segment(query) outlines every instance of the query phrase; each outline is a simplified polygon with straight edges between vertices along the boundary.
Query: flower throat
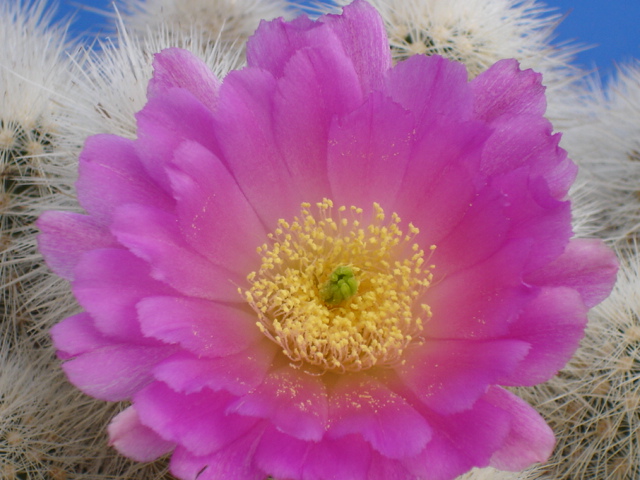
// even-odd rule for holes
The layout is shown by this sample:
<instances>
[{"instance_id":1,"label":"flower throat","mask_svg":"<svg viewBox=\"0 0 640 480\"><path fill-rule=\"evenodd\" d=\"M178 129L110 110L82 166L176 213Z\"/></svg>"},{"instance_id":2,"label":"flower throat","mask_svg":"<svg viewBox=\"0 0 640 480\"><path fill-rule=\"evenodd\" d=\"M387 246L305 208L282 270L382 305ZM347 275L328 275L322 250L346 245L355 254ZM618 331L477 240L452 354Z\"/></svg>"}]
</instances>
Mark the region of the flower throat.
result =
<instances>
[{"instance_id":1,"label":"flower throat","mask_svg":"<svg viewBox=\"0 0 640 480\"><path fill-rule=\"evenodd\" d=\"M257 326L266 336L279 345L295 366L301 367L310 373L322 374L328 371L340 373L396 364L409 344L420 339L424 321L432 315L428 305L419 303L419 298L432 281L431 266L425 267L425 252L413 241L419 230L409 223L407 235L400 229L401 219L395 212L388 221L381 206L374 202L372 219L364 226L361 208L340 206L335 213L332 200L325 199L313 206L307 202L302 204L301 215L288 222L281 218L274 232L268 235L268 242L256 249L262 258L260 268L247 276L251 288L241 291L258 316Z\"/></svg>"}]
</instances>

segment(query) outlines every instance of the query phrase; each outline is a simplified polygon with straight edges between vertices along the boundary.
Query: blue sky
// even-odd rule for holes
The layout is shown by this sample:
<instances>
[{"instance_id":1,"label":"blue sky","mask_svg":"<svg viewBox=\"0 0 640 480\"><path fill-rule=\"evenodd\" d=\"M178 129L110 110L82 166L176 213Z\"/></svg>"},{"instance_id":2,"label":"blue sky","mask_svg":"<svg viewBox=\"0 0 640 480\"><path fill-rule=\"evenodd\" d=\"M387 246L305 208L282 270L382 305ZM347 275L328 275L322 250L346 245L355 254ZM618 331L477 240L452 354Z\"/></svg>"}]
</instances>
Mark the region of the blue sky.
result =
<instances>
[{"instance_id":1,"label":"blue sky","mask_svg":"<svg viewBox=\"0 0 640 480\"><path fill-rule=\"evenodd\" d=\"M614 69L614 63L624 63L633 58L640 59L640 0L547 0L546 4L551 7L556 7L560 13L567 15L556 31L558 42L574 40L584 45L590 45L594 47L579 54L577 63L590 69L598 69L606 78ZM52 5L59 4L58 13L59 17L75 13L75 20L72 26L72 33L77 36L87 32L99 32L104 24L104 19L99 15L83 9L82 5L108 10L113 0L48 0Z\"/></svg>"}]
</instances>

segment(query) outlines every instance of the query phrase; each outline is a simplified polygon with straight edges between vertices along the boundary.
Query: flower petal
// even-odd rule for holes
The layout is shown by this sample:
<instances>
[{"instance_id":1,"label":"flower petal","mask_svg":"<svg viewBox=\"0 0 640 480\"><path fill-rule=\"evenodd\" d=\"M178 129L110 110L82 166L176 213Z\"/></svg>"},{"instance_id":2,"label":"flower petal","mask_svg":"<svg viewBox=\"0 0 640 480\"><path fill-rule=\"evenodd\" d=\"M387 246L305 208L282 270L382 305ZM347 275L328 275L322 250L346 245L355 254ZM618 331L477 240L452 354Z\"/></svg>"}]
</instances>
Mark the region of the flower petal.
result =
<instances>
[{"instance_id":1,"label":"flower petal","mask_svg":"<svg viewBox=\"0 0 640 480\"><path fill-rule=\"evenodd\" d=\"M402 398L374 379L364 375L340 377L331 390L329 398L329 421L328 438L335 438L350 434L359 434L384 456L390 458L399 458L417 455L424 447L431 437L431 430L425 419Z\"/></svg>"},{"instance_id":2,"label":"flower petal","mask_svg":"<svg viewBox=\"0 0 640 480\"><path fill-rule=\"evenodd\" d=\"M370 447L359 435L350 435L336 439L324 439L319 442L308 442L290 436L271 427L266 429L255 454L255 461L260 468L276 478L292 478L306 480L366 480L372 452Z\"/></svg>"},{"instance_id":3,"label":"flower petal","mask_svg":"<svg viewBox=\"0 0 640 480\"><path fill-rule=\"evenodd\" d=\"M421 136L428 133L430 129L453 123L458 124L471 119L473 112L473 96L467 80L467 73L463 64L451 61L437 55L427 56L415 55L404 61L398 63L389 73L386 83L386 87L393 100L415 114L417 135Z\"/></svg>"},{"instance_id":4,"label":"flower petal","mask_svg":"<svg viewBox=\"0 0 640 480\"><path fill-rule=\"evenodd\" d=\"M153 382L134 395L133 404L139 414L141 423L151 428L167 441L175 442L184 447L192 454L198 456L207 455L228 445L248 431L256 424L256 420L225 412L226 408L235 397L224 391L214 392L207 390L191 394L177 393L161 382Z\"/></svg>"},{"instance_id":5,"label":"flower petal","mask_svg":"<svg viewBox=\"0 0 640 480\"><path fill-rule=\"evenodd\" d=\"M512 59L505 59L498 62L469 83L474 94L474 108L477 116L487 122L491 122L503 115L534 115L540 117L546 112L546 102L544 94L545 87L541 83L542 75L530 69L521 71L517 61Z\"/></svg>"},{"instance_id":6,"label":"flower petal","mask_svg":"<svg viewBox=\"0 0 640 480\"><path fill-rule=\"evenodd\" d=\"M185 88L208 108L213 110L217 102L217 93L220 85L219 81L208 66L191 52L180 48L167 48L154 55L153 67L154 71L153 77L149 82L147 93L149 98L163 95L171 88Z\"/></svg>"},{"instance_id":7,"label":"flower petal","mask_svg":"<svg viewBox=\"0 0 640 480\"><path fill-rule=\"evenodd\" d=\"M292 218L298 211L301 201L297 195L296 183L288 170L283 156L274 138L273 111L272 103L276 88L276 81L269 73L255 68L249 68L239 72L231 72L226 76L220 92L219 107L215 114L215 134L220 144L220 157L238 183L245 196L267 228L275 228L278 218Z\"/></svg>"},{"instance_id":8,"label":"flower petal","mask_svg":"<svg viewBox=\"0 0 640 480\"><path fill-rule=\"evenodd\" d=\"M511 419L510 430L502 446L491 456L491 466L502 470L517 471L522 470L537 462L545 462L551 455L555 442L554 433L539 414L523 400L512 393L499 387L491 387L484 397L486 401L508 413Z\"/></svg>"},{"instance_id":9,"label":"flower petal","mask_svg":"<svg viewBox=\"0 0 640 480\"><path fill-rule=\"evenodd\" d=\"M450 480L475 467L483 467L488 466L494 452L504 445L510 429L510 415L502 409L483 399L479 399L470 409L451 415L439 415L426 409L422 412L433 429L433 438L419 455L402 461L409 471L420 478L427 478L431 480Z\"/></svg>"},{"instance_id":10,"label":"flower petal","mask_svg":"<svg viewBox=\"0 0 640 480\"><path fill-rule=\"evenodd\" d=\"M342 16L332 15L321 17L320 22L312 22L304 15L290 22L278 19L268 22L262 22L256 32L247 43L247 65L263 68L269 71L276 77L280 77L291 57L297 52L305 48L322 46L329 42L333 44L334 36L338 38L342 48L332 47L336 56L346 56L354 66L360 80L362 91L366 93L380 87L384 74L391 67L391 58L384 26L380 16L374 8L364 1L355 1L350 5L344 6Z\"/></svg>"},{"instance_id":11,"label":"flower petal","mask_svg":"<svg viewBox=\"0 0 640 480\"><path fill-rule=\"evenodd\" d=\"M431 307L433 315L424 325L424 338L442 338L446 339L465 338L474 339L494 337L505 334L508 325L537 294L537 289L526 285L522 279L523 264L528 259L529 243L525 240L517 242L513 241L487 260L448 277L440 277L437 263L434 272L434 282L427 290L422 300ZM473 248L471 243L467 248Z\"/></svg>"},{"instance_id":12,"label":"flower petal","mask_svg":"<svg viewBox=\"0 0 640 480\"><path fill-rule=\"evenodd\" d=\"M178 446L172 456L170 464L170 472L178 478L186 479L209 480L234 479L243 480L263 480L268 476L265 472L255 467L252 459L256 446L260 438L259 428L255 428L231 443L212 454L204 456L196 456L184 448Z\"/></svg>"},{"instance_id":13,"label":"flower petal","mask_svg":"<svg viewBox=\"0 0 640 480\"><path fill-rule=\"evenodd\" d=\"M614 284L618 268L618 263L614 253L599 240L572 239L561 256L544 267L527 275L525 279L529 284L544 286L564 286L576 289L580 294L586 306L591 307L596 305L609 295Z\"/></svg>"},{"instance_id":14,"label":"flower petal","mask_svg":"<svg viewBox=\"0 0 640 480\"><path fill-rule=\"evenodd\" d=\"M134 460L141 462L150 462L155 460L174 449L175 443L166 441L160 437L151 429L145 426L140 423L138 414L134 407L131 406L121 412L112 419L107 429L109 436L109 444L122 454Z\"/></svg>"},{"instance_id":15,"label":"flower petal","mask_svg":"<svg viewBox=\"0 0 640 480\"><path fill-rule=\"evenodd\" d=\"M499 379L513 372L519 363L526 355L530 347L526 342L517 340L474 341L462 340L426 340L423 345L405 353L406 363L395 369L402 380L421 401L432 410L442 414L456 413L469 409L484 393L489 385L494 384Z\"/></svg>"},{"instance_id":16,"label":"flower petal","mask_svg":"<svg viewBox=\"0 0 640 480\"><path fill-rule=\"evenodd\" d=\"M281 431L299 439L317 441L321 440L324 434L328 415L327 396L324 383L318 378L294 370L287 366L270 373L262 384L253 391L242 397L238 401L231 405L229 411L253 417L266 418Z\"/></svg>"},{"instance_id":17,"label":"flower petal","mask_svg":"<svg viewBox=\"0 0 640 480\"><path fill-rule=\"evenodd\" d=\"M183 297L156 296L145 298L136 305L143 334L169 343L178 343L187 350L199 356L214 357L224 356L240 352L264 337L255 325L255 316L247 311L221 303L198 299Z\"/></svg>"},{"instance_id":18,"label":"flower petal","mask_svg":"<svg viewBox=\"0 0 640 480\"><path fill-rule=\"evenodd\" d=\"M392 65L391 56L385 27L380 15L374 7L367 2L360 0L356 0L344 7L341 15L327 15L320 20L330 27L342 43L345 52L352 62L360 80L364 94L382 87L385 75Z\"/></svg>"},{"instance_id":19,"label":"flower petal","mask_svg":"<svg viewBox=\"0 0 640 480\"><path fill-rule=\"evenodd\" d=\"M196 393L206 387L212 390L225 390L235 395L244 395L261 384L272 365L273 358L276 353L276 345L266 340L253 345L248 349L236 354L218 358L200 358L182 351L159 364L154 370L155 378L165 383L174 390L180 393Z\"/></svg>"},{"instance_id":20,"label":"flower petal","mask_svg":"<svg viewBox=\"0 0 640 480\"><path fill-rule=\"evenodd\" d=\"M114 210L117 206L131 203L146 205L152 205L158 208L171 208L173 201L149 176L135 151L134 141L112 135L95 135L87 139L79 160L79 176L76 186L79 202L84 209L101 223L109 223Z\"/></svg>"},{"instance_id":21,"label":"flower petal","mask_svg":"<svg viewBox=\"0 0 640 480\"><path fill-rule=\"evenodd\" d=\"M118 246L115 239L106 228L92 217L69 212L48 211L42 214L36 223L41 232L38 236L38 248L43 255L48 266L58 275L69 280L74 280L73 271L83 253L90 250L104 248L112 248Z\"/></svg>"},{"instance_id":22,"label":"flower petal","mask_svg":"<svg viewBox=\"0 0 640 480\"><path fill-rule=\"evenodd\" d=\"M119 401L129 399L143 387L152 381L151 370L157 364L174 353L176 349L169 347L156 347L116 343L83 353L63 363L62 367L71 383L88 395L107 401Z\"/></svg>"},{"instance_id":23,"label":"flower petal","mask_svg":"<svg viewBox=\"0 0 640 480\"><path fill-rule=\"evenodd\" d=\"M81 313L65 319L61 322L52 327L50 333L59 358L66 359L107 346L112 344L112 340L108 339L104 334L96 329L93 319L86 313Z\"/></svg>"},{"instance_id":24,"label":"flower petal","mask_svg":"<svg viewBox=\"0 0 640 480\"><path fill-rule=\"evenodd\" d=\"M300 201L314 202L330 195L329 182L327 176L327 164L328 132L333 118L337 115L345 115L359 105L363 101L356 73L348 59L335 53L331 45L325 45L321 48L306 48L296 53L285 67L282 78L278 79L277 92L273 101L273 119L275 139L283 156L287 170L293 179ZM328 84L339 85L339 88L327 88ZM327 41L339 42L331 37Z\"/></svg>"},{"instance_id":25,"label":"flower petal","mask_svg":"<svg viewBox=\"0 0 640 480\"><path fill-rule=\"evenodd\" d=\"M185 240L199 253L214 263L227 266L244 274L252 270L259 261L255 248L264 242L266 234L255 213L240 190L236 182L216 156L196 142L185 141L175 151L168 173L177 204L176 209L180 229Z\"/></svg>"},{"instance_id":26,"label":"flower petal","mask_svg":"<svg viewBox=\"0 0 640 480\"><path fill-rule=\"evenodd\" d=\"M165 192L171 194L171 188L166 173L166 169L173 159L174 150L185 141L193 141L198 143L215 154L219 154L219 146L216 139L213 118L214 113L189 91L182 88L170 88L155 97L150 98L144 108L136 114L138 137L135 144L135 150L146 171Z\"/></svg>"},{"instance_id":27,"label":"flower petal","mask_svg":"<svg viewBox=\"0 0 640 480\"><path fill-rule=\"evenodd\" d=\"M539 296L529 304L527 308L509 327L508 338L526 341L531 347L526 357L511 374L497 382L502 385L533 385L547 381L567 363L580 344L587 321L587 310L580 296L575 290L564 287L542 288Z\"/></svg>"},{"instance_id":28,"label":"flower petal","mask_svg":"<svg viewBox=\"0 0 640 480\"><path fill-rule=\"evenodd\" d=\"M412 132L414 124L414 117L400 106L378 93L370 95L362 106L345 116L336 116L329 131L327 168L333 194L331 198L337 205L370 207L375 201L385 208L393 205L398 195L410 156L413 140Z\"/></svg>"},{"instance_id":29,"label":"flower petal","mask_svg":"<svg viewBox=\"0 0 640 480\"><path fill-rule=\"evenodd\" d=\"M92 316L98 329L105 334L125 342L136 341L140 343L152 344L157 343L142 336L135 306L142 298L152 295L165 295L174 293L171 289L150 277L147 265L128 251L121 249L98 249L84 253L75 270L75 280L72 285L74 294L80 303Z\"/></svg>"},{"instance_id":30,"label":"flower petal","mask_svg":"<svg viewBox=\"0 0 640 480\"><path fill-rule=\"evenodd\" d=\"M118 240L128 248L137 256L143 259L150 265L152 277L171 286L183 294L208 299L234 302L242 299L236 288L244 279L221 266L215 265L191 249L183 239L174 216L160 209L138 205L127 205L119 208L115 216L111 230Z\"/></svg>"}]
</instances>

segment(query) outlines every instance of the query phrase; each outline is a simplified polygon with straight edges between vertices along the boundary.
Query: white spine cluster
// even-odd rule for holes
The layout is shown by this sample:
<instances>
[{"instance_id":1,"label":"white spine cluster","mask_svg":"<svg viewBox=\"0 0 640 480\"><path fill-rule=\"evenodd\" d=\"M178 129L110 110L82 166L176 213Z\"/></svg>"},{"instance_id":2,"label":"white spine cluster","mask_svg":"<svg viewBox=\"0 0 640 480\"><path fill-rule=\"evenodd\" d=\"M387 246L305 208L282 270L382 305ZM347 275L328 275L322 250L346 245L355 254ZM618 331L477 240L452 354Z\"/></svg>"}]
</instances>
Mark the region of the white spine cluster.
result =
<instances>
[{"instance_id":1,"label":"white spine cluster","mask_svg":"<svg viewBox=\"0 0 640 480\"><path fill-rule=\"evenodd\" d=\"M629 246L640 236L640 65L636 63L620 69L617 76L606 89L594 81L591 87L591 93L583 107L582 124L566 132L563 138L565 146L582 168L576 201L579 212L583 212L580 221L585 232L600 237L619 247Z\"/></svg>"},{"instance_id":2,"label":"white spine cluster","mask_svg":"<svg viewBox=\"0 0 640 480\"><path fill-rule=\"evenodd\" d=\"M260 21L291 15L287 8L287 0L123 0L122 18L127 29L135 36L144 37L149 33L169 29L176 38L192 35L226 44L232 44L242 46L257 27Z\"/></svg>"}]
</instances>

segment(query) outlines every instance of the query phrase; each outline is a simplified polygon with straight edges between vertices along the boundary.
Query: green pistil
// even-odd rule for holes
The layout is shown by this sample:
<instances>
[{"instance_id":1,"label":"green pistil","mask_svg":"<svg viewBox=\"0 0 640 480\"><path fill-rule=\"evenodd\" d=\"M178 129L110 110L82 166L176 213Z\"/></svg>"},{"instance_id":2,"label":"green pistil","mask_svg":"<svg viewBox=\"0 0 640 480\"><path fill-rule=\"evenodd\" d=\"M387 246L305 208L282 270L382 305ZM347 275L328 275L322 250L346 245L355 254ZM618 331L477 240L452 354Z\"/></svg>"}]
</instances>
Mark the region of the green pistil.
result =
<instances>
[{"instance_id":1,"label":"green pistil","mask_svg":"<svg viewBox=\"0 0 640 480\"><path fill-rule=\"evenodd\" d=\"M320 292L321 298L326 304L333 305L339 304L356 294L358 286L358 282L352 268L348 266L338 266L331 274L328 281L321 287Z\"/></svg>"}]
</instances>

